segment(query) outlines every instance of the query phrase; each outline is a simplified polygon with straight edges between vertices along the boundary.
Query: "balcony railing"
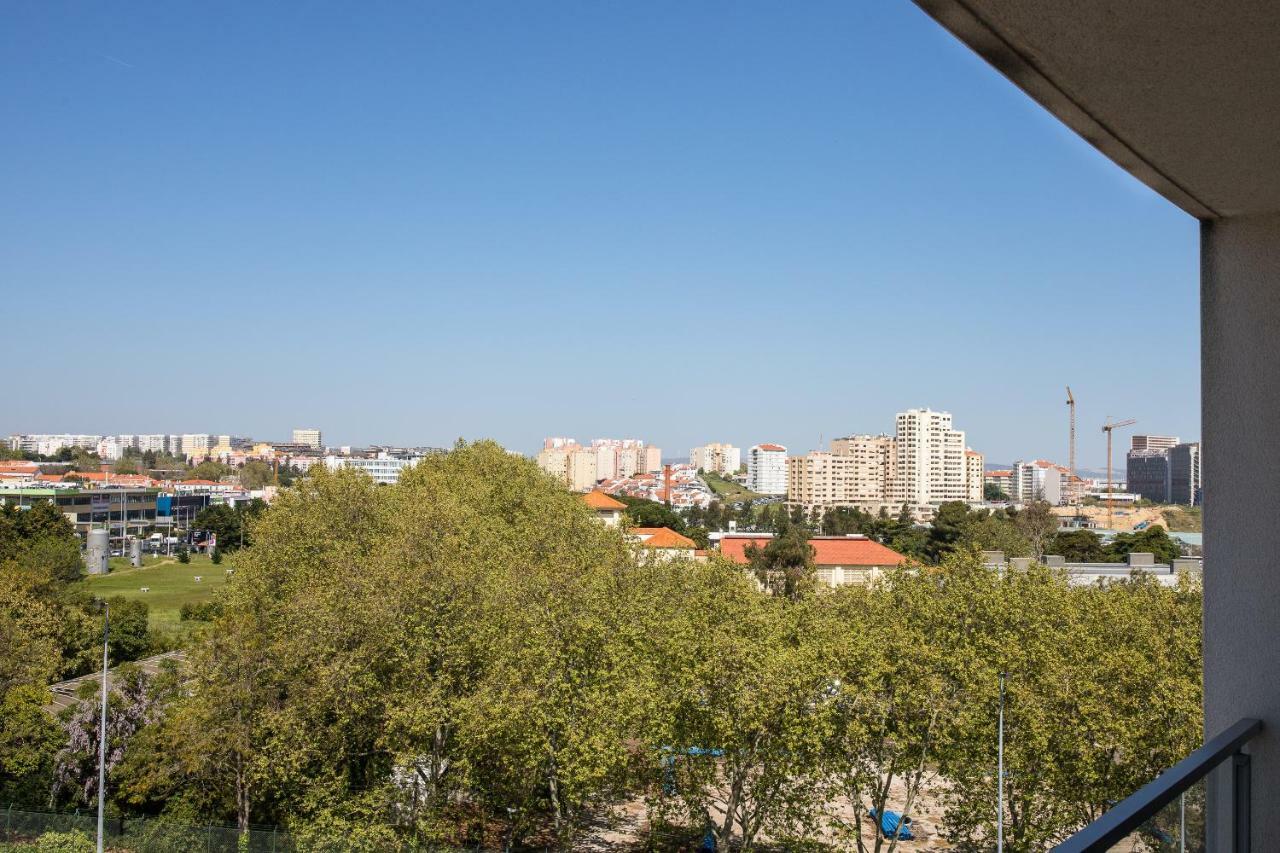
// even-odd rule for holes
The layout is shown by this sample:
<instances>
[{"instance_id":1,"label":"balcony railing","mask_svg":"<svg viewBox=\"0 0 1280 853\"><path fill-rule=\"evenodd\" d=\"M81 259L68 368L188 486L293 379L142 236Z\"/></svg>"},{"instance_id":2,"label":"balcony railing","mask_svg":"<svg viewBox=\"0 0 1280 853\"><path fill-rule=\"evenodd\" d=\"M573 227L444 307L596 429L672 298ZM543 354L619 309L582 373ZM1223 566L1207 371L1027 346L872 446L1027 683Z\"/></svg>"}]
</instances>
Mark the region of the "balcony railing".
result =
<instances>
[{"instance_id":1,"label":"balcony railing","mask_svg":"<svg viewBox=\"0 0 1280 853\"><path fill-rule=\"evenodd\" d=\"M1261 720L1243 719L1216 736L1148 784L1118 804L1098 819L1055 848L1056 853L1102 853L1140 829L1165 807L1223 763L1230 760L1232 773L1230 834L1233 853L1248 853L1250 849L1250 756L1241 750L1262 728Z\"/></svg>"}]
</instances>

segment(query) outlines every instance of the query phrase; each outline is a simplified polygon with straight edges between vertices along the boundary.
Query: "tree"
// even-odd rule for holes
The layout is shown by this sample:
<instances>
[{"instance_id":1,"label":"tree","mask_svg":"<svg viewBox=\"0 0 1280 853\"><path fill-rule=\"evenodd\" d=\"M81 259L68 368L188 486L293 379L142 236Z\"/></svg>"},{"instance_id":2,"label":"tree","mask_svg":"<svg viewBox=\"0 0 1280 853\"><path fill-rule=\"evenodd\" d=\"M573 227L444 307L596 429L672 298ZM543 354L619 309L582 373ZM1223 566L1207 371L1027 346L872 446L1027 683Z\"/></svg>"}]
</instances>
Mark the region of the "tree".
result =
<instances>
[{"instance_id":1,"label":"tree","mask_svg":"<svg viewBox=\"0 0 1280 853\"><path fill-rule=\"evenodd\" d=\"M109 651L112 659L117 662L134 661L147 655L150 649L150 642L148 634L148 621L149 607L144 601L116 596L108 600L110 611Z\"/></svg>"},{"instance_id":2,"label":"tree","mask_svg":"<svg viewBox=\"0 0 1280 853\"><path fill-rule=\"evenodd\" d=\"M98 788L98 747L101 729L100 706L91 700L79 703L65 720L63 746L54 758L53 793L78 805L90 805L96 800ZM106 769L108 786L112 785L114 772L121 763L132 739L157 712L157 699L149 690L149 678L135 665L124 665L112 671L107 707L107 742Z\"/></svg>"},{"instance_id":3,"label":"tree","mask_svg":"<svg viewBox=\"0 0 1280 853\"><path fill-rule=\"evenodd\" d=\"M47 781L61 738L61 732L56 722L43 708L48 700L48 689L42 685L26 684L0 694L0 797L6 802L36 804L47 797Z\"/></svg>"},{"instance_id":4,"label":"tree","mask_svg":"<svg viewBox=\"0 0 1280 853\"><path fill-rule=\"evenodd\" d=\"M235 509L225 504L218 504L207 507L197 514L193 523L196 529L204 530L216 538L218 546L226 548L234 548L238 546L242 530L242 519Z\"/></svg>"},{"instance_id":5,"label":"tree","mask_svg":"<svg viewBox=\"0 0 1280 853\"><path fill-rule=\"evenodd\" d=\"M928 535L926 553L931 561L936 562L946 555L963 548L971 533L971 526L974 520L966 503L959 501L943 502L934 513Z\"/></svg>"},{"instance_id":6,"label":"tree","mask_svg":"<svg viewBox=\"0 0 1280 853\"><path fill-rule=\"evenodd\" d=\"M1175 559L1182 556L1182 548L1179 542L1171 538L1162 526L1156 525L1135 533L1118 533L1105 550L1107 562L1124 562L1131 553L1153 553L1156 562L1170 563Z\"/></svg>"},{"instance_id":7,"label":"tree","mask_svg":"<svg viewBox=\"0 0 1280 853\"><path fill-rule=\"evenodd\" d=\"M683 534L686 529L686 523L678 513L661 503L645 499L626 496L614 496L628 507L625 511L627 526L640 527L666 527Z\"/></svg>"},{"instance_id":8,"label":"tree","mask_svg":"<svg viewBox=\"0 0 1280 853\"><path fill-rule=\"evenodd\" d=\"M1106 560L1106 554L1098 535L1087 529L1077 529L1056 534L1050 542L1047 552L1062 556L1069 562L1102 562Z\"/></svg>"},{"instance_id":9,"label":"tree","mask_svg":"<svg viewBox=\"0 0 1280 853\"><path fill-rule=\"evenodd\" d=\"M185 478L218 481L232 473L232 468L222 463L211 460L206 460L191 468Z\"/></svg>"},{"instance_id":10,"label":"tree","mask_svg":"<svg viewBox=\"0 0 1280 853\"><path fill-rule=\"evenodd\" d=\"M257 524L255 545L242 555L206 644L193 654L191 692L177 701L169 739L181 769L174 787L218 792L211 809L227 808L241 825L282 815L300 820L373 821L392 801L417 831L429 832L461 799L479 809L479 825L511 819L515 836L535 829L568 846L594 808L624 796L636 772L644 719L654 706L652 679L643 676L651 656L635 621L650 618L629 575L640 569L623 534L599 524L578 498L553 485L531 462L513 457L492 443L479 443L424 461L389 488L377 488L362 472L320 470L280 496Z\"/></svg>"},{"instance_id":11,"label":"tree","mask_svg":"<svg viewBox=\"0 0 1280 853\"><path fill-rule=\"evenodd\" d=\"M247 489L256 490L275 483L276 478L271 466L264 462L255 460L246 463L239 471L239 478L241 486Z\"/></svg>"},{"instance_id":12,"label":"tree","mask_svg":"<svg viewBox=\"0 0 1280 853\"><path fill-rule=\"evenodd\" d=\"M675 814L714 833L718 849L728 849L735 838L748 850L763 831L775 837L808 836L818 824L824 791L818 758L826 737L824 699L831 680L822 662L822 644L811 639L806 609L783 598L755 595L746 577L732 565L717 561L686 567L683 612L697 616L673 622L674 630L661 656L662 707L670 714L670 731L662 757L662 787L655 806L659 815Z\"/></svg>"},{"instance_id":13,"label":"tree","mask_svg":"<svg viewBox=\"0 0 1280 853\"><path fill-rule=\"evenodd\" d=\"M89 451L80 447L75 447L72 451L69 461L71 462L75 471L84 472L96 472L101 470L103 462L96 452Z\"/></svg>"},{"instance_id":14,"label":"tree","mask_svg":"<svg viewBox=\"0 0 1280 853\"><path fill-rule=\"evenodd\" d=\"M1046 546L1055 535L1060 527L1060 520L1046 501L1033 501L1023 506L1013 517L1014 525L1030 544L1032 556L1040 560L1045 553Z\"/></svg>"},{"instance_id":15,"label":"tree","mask_svg":"<svg viewBox=\"0 0 1280 853\"><path fill-rule=\"evenodd\" d=\"M985 483L983 489L983 500L991 502L1006 502L1010 500L1010 496L997 485L994 483Z\"/></svg>"},{"instance_id":16,"label":"tree","mask_svg":"<svg viewBox=\"0 0 1280 853\"><path fill-rule=\"evenodd\" d=\"M746 553L752 571L760 583L776 595L795 600L813 592L816 588L816 572L814 560L814 550L809 543L805 527L792 526L773 538L762 548L752 544L747 544Z\"/></svg>"}]
</instances>

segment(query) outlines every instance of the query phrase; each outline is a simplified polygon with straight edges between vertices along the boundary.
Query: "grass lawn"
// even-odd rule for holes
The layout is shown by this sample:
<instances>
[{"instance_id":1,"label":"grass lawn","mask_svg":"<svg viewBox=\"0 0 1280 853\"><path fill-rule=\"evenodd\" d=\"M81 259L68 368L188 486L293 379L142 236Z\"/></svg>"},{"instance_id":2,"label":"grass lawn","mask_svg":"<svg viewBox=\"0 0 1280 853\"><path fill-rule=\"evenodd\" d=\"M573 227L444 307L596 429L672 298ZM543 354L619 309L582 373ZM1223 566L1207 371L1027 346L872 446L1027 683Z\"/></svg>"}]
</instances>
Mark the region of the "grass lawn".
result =
<instances>
[{"instance_id":1,"label":"grass lawn","mask_svg":"<svg viewBox=\"0 0 1280 853\"><path fill-rule=\"evenodd\" d=\"M180 621L180 607L187 602L197 603L209 600L227 582L226 563L214 567L206 555L192 554L190 564L180 564L175 557L145 557L142 568L131 568L126 558L113 558L109 561L111 570L107 575L89 576L81 581L94 595L101 597L121 596L145 601L149 606L149 627L170 632L185 632L190 625ZM141 587L149 587L149 592L142 592ZM202 577L202 581L195 581L196 576Z\"/></svg>"},{"instance_id":2,"label":"grass lawn","mask_svg":"<svg viewBox=\"0 0 1280 853\"><path fill-rule=\"evenodd\" d=\"M738 484L713 473L708 472L702 475L703 479L724 503L734 503L742 501L759 499L767 496L753 492Z\"/></svg>"},{"instance_id":3,"label":"grass lawn","mask_svg":"<svg viewBox=\"0 0 1280 853\"><path fill-rule=\"evenodd\" d=\"M1202 512L1200 507L1184 507L1176 506L1163 509L1162 513L1169 530L1173 532L1202 532L1203 528Z\"/></svg>"}]
</instances>

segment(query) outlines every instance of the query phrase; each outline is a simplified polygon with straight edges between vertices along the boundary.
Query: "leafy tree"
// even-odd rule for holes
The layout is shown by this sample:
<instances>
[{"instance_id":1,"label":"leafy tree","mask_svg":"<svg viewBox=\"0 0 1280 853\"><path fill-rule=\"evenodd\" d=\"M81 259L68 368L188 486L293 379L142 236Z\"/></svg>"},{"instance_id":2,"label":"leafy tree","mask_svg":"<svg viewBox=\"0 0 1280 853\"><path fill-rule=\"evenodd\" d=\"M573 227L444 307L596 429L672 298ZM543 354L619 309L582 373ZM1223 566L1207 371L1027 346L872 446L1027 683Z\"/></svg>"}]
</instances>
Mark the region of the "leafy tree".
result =
<instances>
[{"instance_id":1,"label":"leafy tree","mask_svg":"<svg viewBox=\"0 0 1280 853\"><path fill-rule=\"evenodd\" d=\"M123 456L112 465L112 469L115 474L141 474L140 458L134 456Z\"/></svg>"},{"instance_id":2,"label":"leafy tree","mask_svg":"<svg viewBox=\"0 0 1280 853\"><path fill-rule=\"evenodd\" d=\"M966 503L959 501L943 502L934 513L928 535L926 554L931 561L936 562L946 555L962 549L971 534L971 526L974 520Z\"/></svg>"},{"instance_id":3,"label":"leafy tree","mask_svg":"<svg viewBox=\"0 0 1280 853\"><path fill-rule=\"evenodd\" d=\"M1106 560L1106 554L1098 535L1087 529L1078 529L1059 533L1053 537L1048 546L1047 553L1061 555L1069 562L1102 562Z\"/></svg>"},{"instance_id":4,"label":"leafy tree","mask_svg":"<svg viewBox=\"0 0 1280 853\"><path fill-rule=\"evenodd\" d=\"M234 472L232 468L222 463L211 460L206 460L188 470L186 479L198 479L218 481Z\"/></svg>"},{"instance_id":5,"label":"leafy tree","mask_svg":"<svg viewBox=\"0 0 1280 853\"><path fill-rule=\"evenodd\" d=\"M193 523L195 528L206 531L215 536L218 547L233 548L238 546L243 530L243 518L234 508L225 504L217 504L207 507L197 514Z\"/></svg>"},{"instance_id":6,"label":"leafy tree","mask_svg":"<svg viewBox=\"0 0 1280 853\"><path fill-rule=\"evenodd\" d=\"M71 452L70 461L75 471L84 472L96 472L101 470L103 462L96 452L89 451L80 447L75 447Z\"/></svg>"},{"instance_id":7,"label":"leafy tree","mask_svg":"<svg viewBox=\"0 0 1280 853\"><path fill-rule=\"evenodd\" d=\"M137 660L149 654L150 646L148 631L148 621L149 607L144 601L116 596L108 600L110 610L109 651L112 660L117 662Z\"/></svg>"},{"instance_id":8,"label":"leafy tree","mask_svg":"<svg viewBox=\"0 0 1280 853\"><path fill-rule=\"evenodd\" d=\"M748 850L763 831L775 837L810 835L818 824L824 793L818 758L826 737L823 702L830 680L821 658L822 644L804 641L807 635L805 612L785 599L755 595L740 571L719 561L686 570L685 609L699 618L678 623L679 636L666 644L659 677L664 706L670 714L671 733L663 752L664 785L656 803L658 815L676 814L697 827L709 827L720 849L728 849L735 838Z\"/></svg>"},{"instance_id":9,"label":"leafy tree","mask_svg":"<svg viewBox=\"0 0 1280 853\"><path fill-rule=\"evenodd\" d=\"M666 527L683 534L687 528L683 518L676 512L662 503L628 496L614 496L628 507L625 511L627 526L642 527Z\"/></svg>"},{"instance_id":10,"label":"leafy tree","mask_svg":"<svg viewBox=\"0 0 1280 853\"><path fill-rule=\"evenodd\" d=\"M1171 538L1163 527L1157 525L1135 533L1118 533L1105 550L1107 560L1113 562L1124 562L1131 553L1153 553L1156 562L1170 563L1175 559L1182 556L1182 548L1179 542Z\"/></svg>"},{"instance_id":11,"label":"leafy tree","mask_svg":"<svg viewBox=\"0 0 1280 853\"><path fill-rule=\"evenodd\" d=\"M813 547L809 544L806 530L799 526L793 526L772 538L762 549L753 544L747 544L746 553L752 571L759 582L776 595L795 600L813 592L816 588L816 573Z\"/></svg>"},{"instance_id":12,"label":"leafy tree","mask_svg":"<svg viewBox=\"0 0 1280 853\"><path fill-rule=\"evenodd\" d=\"M1046 501L1034 501L1025 505L1013 517L1015 527L1025 537L1031 548L1031 555L1040 560L1044 555L1046 546L1056 534L1060 526L1060 520Z\"/></svg>"},{"instance_id":13,"label":"leafy tree","mask_svg":"<svg viewBox=\"0 0 1280 853\"><path fill-rule=\"evenodd\" d=\"M239 471L239 479L242 487L252 490L260 489L276 482L275 474L271 466L264 462L255 460L246 463Z\"/></svg>"},{"instance_id":14,"label":"leafy tree","mask_svg":"<svg viewBox=\"0 0 1280 853\"><path fill-rule=\"evenodd\" d=\"M48 691L43 685L25 684L0 694L0 797L6 802L36 804L47 797L47 780L52 768L53 758L60 744L61 732L56 722L43 706L48 702Z\"/></svg>"},{"instance_id":15,"label":"leafy tree","mask_svg":"<svg viewBox=\"0 0 1280 853\"><path fill-rule=\"evenodd\" d=\"M997 502L1001 501L1006 502L1010 500L1010 496L995 483L985 483L983 490L983 500L991 502Z\"/></svg>"}]
</instances>

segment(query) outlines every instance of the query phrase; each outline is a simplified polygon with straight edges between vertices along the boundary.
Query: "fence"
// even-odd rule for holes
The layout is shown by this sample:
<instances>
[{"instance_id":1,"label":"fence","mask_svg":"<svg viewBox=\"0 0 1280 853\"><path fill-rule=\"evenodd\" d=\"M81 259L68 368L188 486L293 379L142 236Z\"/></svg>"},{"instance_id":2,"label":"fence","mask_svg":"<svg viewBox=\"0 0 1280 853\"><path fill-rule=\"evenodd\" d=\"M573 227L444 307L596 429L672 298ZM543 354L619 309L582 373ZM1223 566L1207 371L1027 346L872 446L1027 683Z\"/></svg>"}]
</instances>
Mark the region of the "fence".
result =
<instances>
[{"instance_id":1,"label":"fence","mask_svg":"<svg viewBox=\"0 0 1280 853\"><path fill-rule=\"evenodd\" d=\"M245 850L240 846L240 833L236 827L188 825L163 818L108 818L104 824L105 835L111 850L135 853L236 853ZM9 843L32 841L47 832L79 831L96 838L97 819L95 813L50 813L21 810L9 805L0 816L0 840ZM290 836L274 827L250 826L247 850L251 853L294 853L295 849Z\"/></svg>"}]
</instances>

